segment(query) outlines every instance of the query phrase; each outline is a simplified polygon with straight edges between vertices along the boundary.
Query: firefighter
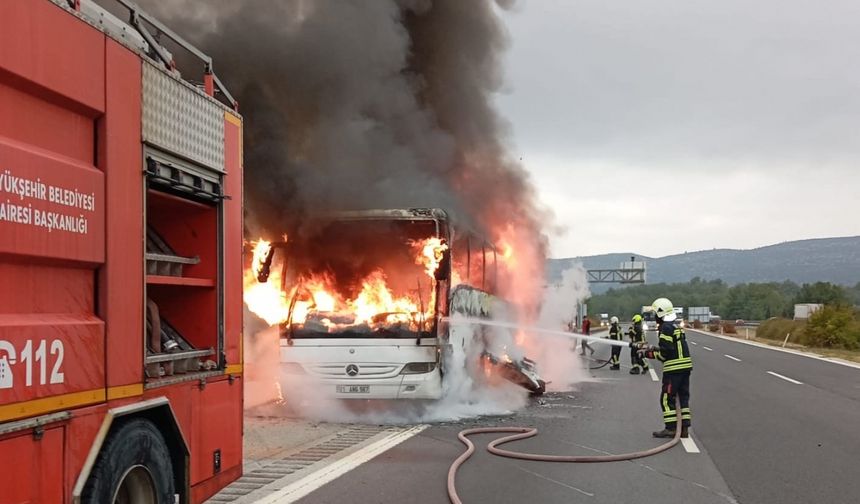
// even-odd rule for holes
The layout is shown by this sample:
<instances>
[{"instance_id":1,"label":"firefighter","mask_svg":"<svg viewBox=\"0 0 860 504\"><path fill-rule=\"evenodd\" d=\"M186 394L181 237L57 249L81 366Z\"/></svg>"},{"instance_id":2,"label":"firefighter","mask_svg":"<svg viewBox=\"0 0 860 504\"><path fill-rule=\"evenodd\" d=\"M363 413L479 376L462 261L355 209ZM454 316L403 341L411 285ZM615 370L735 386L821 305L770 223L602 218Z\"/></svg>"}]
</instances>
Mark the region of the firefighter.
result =
<instances>
[{"instance_id":1,"label":"firefighter","mask_svg":"<svg viewBox=\"0 0 860 504\"><path fill-rule=\"evenodd\" d=\"M631 365L630 374L646 374L649 369L649 365L647 361L636 349L636 344L645 344L646 340L642 323L643 320L641 314L636 313L632 318L632 323L628 331L628 336L631 342L631 353L630 351Z\"/></svg>"},{"instance_id":2,"label":"firefighter","mask_svg":"<svg viewBox=\"0 0 860 504\"><path fill-rule=\"evenodd\" d=\"M618 317L614 316L610 318L609 339L620 341L623 339L622 331L620 326ZM610 370L620 370L620 357L621 347L613 344L611 347Z\"/></svg>"},{"instance_id":3,"label":"firefighter","mask_svg":"<svg viewBox=\"0 0 860 504\"><path fill-rule=\"evenodd\" d=\"M582 334L587 336L591 334L591 324L590 320L585 316L582 321L581 332ZM581 350L581 355L585 356L586 349L590 350L590 355L593 355L595 351L589 344L587 340L584 337L581 342L582 349Z\"/></svg>"},{"instance_id":4,"label":"firefighter","mask_svg":"<svg viewBox=\"0 0 860 504\"><path fill-rule=\"evenodd\" d=\"M652 305L657 317L659 342L658 347L640 344L640 352L646 357L663 361L663 372L660 404L665 428L651 434L656 438L670 438L675 436L678 421L676 409L676 397L679 401L681 408L681 437L687 437L691 419L689 404L689 383L692 367L692 361L683 329L675 325L676 315L671 301L666 298L657 298Z\"/></svg>"}]
</instances>

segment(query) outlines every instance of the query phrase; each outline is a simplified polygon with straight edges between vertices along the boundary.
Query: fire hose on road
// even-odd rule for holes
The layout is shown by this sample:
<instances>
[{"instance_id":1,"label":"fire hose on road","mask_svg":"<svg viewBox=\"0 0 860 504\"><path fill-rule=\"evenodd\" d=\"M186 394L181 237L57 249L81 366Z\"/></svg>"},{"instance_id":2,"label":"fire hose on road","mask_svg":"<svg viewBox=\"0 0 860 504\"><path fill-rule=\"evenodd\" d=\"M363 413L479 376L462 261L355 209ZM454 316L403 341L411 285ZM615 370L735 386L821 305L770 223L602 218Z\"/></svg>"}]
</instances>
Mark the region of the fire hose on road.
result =
<instances>
[{"instance_id":1,"label":"fire hose on road","mask_svg":"<svg viewBox=\"0 0 860 504\"><path fill-rule=\"evenodd\" d=\"M475 446L467 437L476 434L501 433L514 433L514 434L493 440L487 446L487 450L494 455L511 458L534 461L578 463L598 463L631 460L651 456L668 450L679 442L682 430L677 428L674 438L668 442L653 448L641 451L614 455L587 456L551 455L512 451L499 448L503 444L536 436L538 432L538 428L520 427L484 427L461 430L458 434L458 438L467 448L450 466L447 477L447 488L449 499L453 504L463 504L456 490L456 475L459 468L475 452ZM676 412L678 420L682 417L680 404L676 404Z\"/></svg>"},{"instance_id":2,"label":"fire hose on road","mask_svg":"<svg viewBox=\"0 0 860 504\"><path fill-rule=\"evenodd\" d=\"M458 439L466 446L466 450L451 464L447 477L447 488L449 499L453 504L463 504L456 490L456 474L460 466L471 457L475 450L475 446L467 436L478 434L501 433L514 433L488 442L487 449L491 454L503 457L534 461L577 463L599 463L631 460L651 456L667 450L679 443L683 429L676 429L675 436L668 442L646 450L622 454L593 456L552 455L521 452L498 448L504 444L536 436L539 429L528 427L483 427L462 430L458 434ZM453 323L477 324L514 329L518 329L562 336L575 339L582 339L617 346L629 347L633 344L620 341L581 335L575 335L562 331L524 327L509 323L479 319L448 319ZM682 416L680 404L676 402L676 414L679 421Z\"/></svg>"}]
</instances>

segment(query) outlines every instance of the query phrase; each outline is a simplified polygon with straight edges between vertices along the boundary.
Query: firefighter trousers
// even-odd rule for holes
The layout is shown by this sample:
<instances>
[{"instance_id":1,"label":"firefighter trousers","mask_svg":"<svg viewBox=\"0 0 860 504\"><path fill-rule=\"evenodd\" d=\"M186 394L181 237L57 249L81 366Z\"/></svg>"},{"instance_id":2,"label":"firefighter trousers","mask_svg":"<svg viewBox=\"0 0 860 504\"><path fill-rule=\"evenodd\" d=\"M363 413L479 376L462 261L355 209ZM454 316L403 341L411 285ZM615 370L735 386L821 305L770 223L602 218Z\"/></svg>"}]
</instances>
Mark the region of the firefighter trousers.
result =
<instances>
[{"instance_id":1,"label":"firefighter trousers","mask_svg":"<svg viewBox=\"0 0 860 504\"><path fill-rule=\"evenodd\" d=\"M646 359L641 355L639 353L637 349L631 347L630 351L630 355L631 365L634 369L639 369L644 372L645 370L650 369Z\"/></svg>"},{"instance_id":2,"label":"firefighter trousers","mask_svg":"<svg viewBox=\"0 0 860 504\"><path fill-rule=\"evenodd\" d=\"M663 373L662 384L662 388L660 398L660 404L666 430L675 430L677 422L676 401L676 397L680 401L682 417L682 425L689 428L691 419L689 404L689 390L690 370L680 371L682 372L670 373Z\"/></svg>"},{"instance_id":3,"label":"firefighter trousers","mask_svg":"<svg viewBox=\"0 0 860 504\"><path fill-rule=\"evenodd\" d=\"M616 368L620 366L620 359L621 347L613 345L611 348L611 354L610 363L612 368Z\"/></svg>"}]
</instances>

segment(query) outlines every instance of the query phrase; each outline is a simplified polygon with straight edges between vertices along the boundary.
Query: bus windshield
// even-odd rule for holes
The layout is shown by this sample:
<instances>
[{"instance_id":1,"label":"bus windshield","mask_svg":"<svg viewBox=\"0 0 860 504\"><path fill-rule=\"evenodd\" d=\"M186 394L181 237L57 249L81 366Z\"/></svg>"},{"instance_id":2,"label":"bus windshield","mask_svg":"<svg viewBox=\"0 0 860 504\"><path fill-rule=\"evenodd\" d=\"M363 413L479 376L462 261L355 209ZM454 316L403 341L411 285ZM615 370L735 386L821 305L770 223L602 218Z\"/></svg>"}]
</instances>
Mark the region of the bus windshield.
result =
<instances>
[{"instance_id":1,"label":"bus windshield","mask_svg":"<svg viewBox=\"0 0 860 504\"><path fill-rule=\"evenodd\" d=\"M312 237L299 243L290 243L282 268L282 290L289 307L287 319L281 323L282 336L290 338L432 338L435 325L435 305L438 294L436 278L439 268L451 268L445 260L447 245L440 237L435 220L376 219L334 221L324 226Z\"/></svg>"}]
</instances>

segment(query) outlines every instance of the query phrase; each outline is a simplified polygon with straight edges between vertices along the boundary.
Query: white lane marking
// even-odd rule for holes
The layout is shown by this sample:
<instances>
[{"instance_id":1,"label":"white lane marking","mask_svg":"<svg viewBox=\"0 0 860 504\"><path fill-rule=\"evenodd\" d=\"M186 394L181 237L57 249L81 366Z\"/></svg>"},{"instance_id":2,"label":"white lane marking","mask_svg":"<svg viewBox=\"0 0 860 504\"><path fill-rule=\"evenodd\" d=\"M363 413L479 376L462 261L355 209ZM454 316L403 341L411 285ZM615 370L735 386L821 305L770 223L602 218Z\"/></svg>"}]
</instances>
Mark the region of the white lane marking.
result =
<instances>
[{"instance_id":1,"label":"white lane marking","mask_svg":"<svg viewBox=\"0 0 860 504\"><path fill-rule=\"evenodd\" d=\"M728 358L737 362L741 362L741 359L735 357L727 354L724 354L724 356Z\"/></svg>"},{"instance_id":2,"label":"white lane marking","mask_svg":"<svg viewBox=\"0 0 860 504\"><path fill-rule=\"evenodd\" d=\"M700 453L700 451L692 437L686 438L681 438L681 442L685 450L689 453Z\"/></svg>"},{"instance_id":3,"label":"white lane marking","mask_svg":"<svg viewBox=\"0 0 860 504\"><path fill-rule=\"evenodd\" d=\"M694 341L690 341L690 343L694 345L698 345L698 343Z\"/></svg>"},{"instance_id":4,"label":"white lane marking","mask_svg":"<svg viewBox=\"0 0 860 504\"><path fill-rule=\"evenodd\" d=\"M703 346L704 349L708 351L712 351L712 348L705 346Z\"/></svg>"},{"instance_id":5,"label":"white lane marking","mask_svg":"<svg viewBox=\"0 0 860 504\"><path fill-rule=\"evenodd\" d=\"M406 440L418 434L428 427L428 425L419 425L406 430L393 433L293 483L254 502L254 504L289 504L302 498L321 487Z\"/></svg>"},{"instance_id":6,"label":"white lane marking","mask_svg":"<svg viewBox=\"0 0 860 504\"><path fill-rule=\"evenodd\" d=\"M649 373L651 377L652 381L656 382L659 381L658 377L654 369L653 368L649 368Z\"/></svg>"},{"instance_id":7,"label":"white lane marking","mask_svg":"<svg viewBox=\"0 0 860 504\"><path fill-rule=\"evenodd\" d=\"M518 469L526 473L542 479L559 485L566 488L574 490L580 493L593 498L595 494L585 491L581 489L564 483L532 471L531 471L519 466L517 466Z\"/></svg>"},{"instance_id":8,"label":"white lane marking","mask_svg":"<svg viewBox=\"0 0 860 504\"><path fill-rule=\"evenodd\" d=\"M775 351L782 352L809 358L853 368L860 369L860 363L846 361L836 358L822 356L814 353L801 351L785 348L777 347L754 341L749 341L737 338L705 332L704 331L689 329L700 334L733 342L771 350Z\"/></svg>"},{"instance_id":9,"label":"white lane marking","mask_svg":"<svg viewBox=\"0 0 860 504\"><path fill-rule=\"evenodd\" d=\"M795 384L802 385L803 383L801 382L785 376L771 371L767 371L767 373L777 377Z\"/></svg>"}]
</instances>

